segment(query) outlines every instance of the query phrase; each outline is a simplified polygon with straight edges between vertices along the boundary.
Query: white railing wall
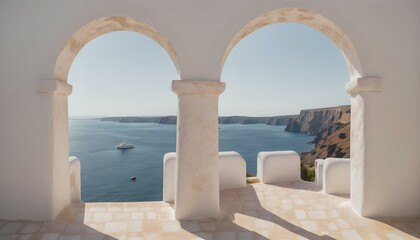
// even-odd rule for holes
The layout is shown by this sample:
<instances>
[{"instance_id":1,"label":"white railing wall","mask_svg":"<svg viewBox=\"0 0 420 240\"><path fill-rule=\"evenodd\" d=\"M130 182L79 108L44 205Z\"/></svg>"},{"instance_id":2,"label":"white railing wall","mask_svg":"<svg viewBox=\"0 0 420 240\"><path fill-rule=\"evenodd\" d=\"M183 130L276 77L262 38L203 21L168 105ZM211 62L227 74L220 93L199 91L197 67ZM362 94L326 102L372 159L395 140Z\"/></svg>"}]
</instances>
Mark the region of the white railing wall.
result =
<instances>
[{"instance_id":1,"label":"white railing wall","mask_svg":"<svg viewBox=\"0 0 420 240\"><path fill-rule=\"evenodd\" d=\"M292 151L274 151L270 152L259 152L257 159L257 176L262 183L275 183L288 182L301 181L300 172L300 157L296 152Z\"/></svg>"},{"instance_id":2,"label":"white railing wall","mask_svg":"<svg viewBox=\"0 0 420 240\"><path fill-rule=\"evenodd\" d=\"M73 156L69 158L69 174L70 194L70 203L76 202L80 202L81 200L81 172L80 174L81 169L80 164L80 160L76 157Z\"/></svg>"},{"instance_id":3,"label":"white railing wall","mask_svg":"<svg viewBox=\"0 0 420 240\"><path fill-rule=\"evenodd\" d=\"M323 185L323 175L324 163L324 159L316 159L315 162L315 184L320 187L324 186Z\"/></svg>"},{"instance_id":4,"label":"white railing wall","mask_svg":"<svg viewBox=\"0 0 420 240\"><path fill-rule=\"evenodd\" d=\"M227 152L219 152L219 184L220 190L235 188L246 187L246 162L239 153L232 151ZM174 201L175 195L176 159L176 152L171 152L164 155L163 162L163 201L168 202Z\"/></svg>"},{"instance_id":5,"label":"white railing wall","mask_svg":"<svg viewBox=\"0 0 420 240\"><path fill-rule=\"evenodd\" d=\"M346 158L325 158L323 166L323 181L322 188L324 193L338 195L346 195L350 194L350 159Z\"/></svg>"}]
</instances>

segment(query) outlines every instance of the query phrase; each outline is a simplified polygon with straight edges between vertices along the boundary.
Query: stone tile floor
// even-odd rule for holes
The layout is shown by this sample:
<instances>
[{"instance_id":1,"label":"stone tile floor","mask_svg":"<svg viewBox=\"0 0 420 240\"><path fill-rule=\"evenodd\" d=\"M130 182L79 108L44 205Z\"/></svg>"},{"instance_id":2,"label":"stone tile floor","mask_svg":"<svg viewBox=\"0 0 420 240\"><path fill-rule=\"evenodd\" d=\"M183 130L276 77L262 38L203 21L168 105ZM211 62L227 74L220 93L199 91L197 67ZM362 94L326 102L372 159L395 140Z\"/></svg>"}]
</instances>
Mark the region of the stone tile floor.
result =
<instances>
[{"instance_id":1,"label":"stone tile floor","mask_svg":"<svg viewBox=\"0 0 420 240\"><path fill-rule=\"evenodd\" d=\"M418 239L420 235L420 216L399 218L385 218L371 219L359 217L351 208L348 198L322 194L312 183L301 182L292 184L272 185L267 185L259 183L250 185L244 188L221 191L221 211L220 218L190 221L178 221L174 219L174 211L171 205L163 202L87 203L74 204L66 209L53 221L8 221L0 220L0 239L57 239L61 240L74 239L204 239L221 239L225 240L236 239L246 240L257 239L347 239L355 240L363 239L381 240Z\"/></svg>"}]
</instances>

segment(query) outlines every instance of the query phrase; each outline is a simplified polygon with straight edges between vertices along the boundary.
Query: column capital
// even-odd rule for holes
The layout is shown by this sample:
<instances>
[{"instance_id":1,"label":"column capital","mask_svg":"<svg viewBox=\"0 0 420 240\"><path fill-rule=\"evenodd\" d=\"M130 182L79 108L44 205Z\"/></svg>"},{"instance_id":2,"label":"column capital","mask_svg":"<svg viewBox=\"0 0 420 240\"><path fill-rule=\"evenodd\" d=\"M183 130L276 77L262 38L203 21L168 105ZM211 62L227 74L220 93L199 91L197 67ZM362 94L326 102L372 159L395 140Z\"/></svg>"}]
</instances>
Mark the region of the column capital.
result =
<instances>
[{"instance_id":1,"label":"column capital","mask_svg":"<svg viewBox=\"0 0 420 240\"><path fill-rule=\"evenodd\" d=\"M224 82L212 81L203 81L183 80L173 80L172 83L172 91L178 95L193 94L214 95L220 95L225 89L225 84Z\"/></svg>"},{"instance_id":2,"label":"column capital","mask_svg":"<svg viewBox=\"0 0 420 240\"><path fill-rule=\"evenodd\" d=\"M368 78L358 78L347 83L346 82L345 88L346 92L352 95L354 95L358 94L362 92L381 92L383 89L383 82L382 78L376 77L370 77Z\"/></svg>"},{"instance_id":3,"label":"column capital","mask_svg":"<svg viewBox=\"0 0 420 240\"><path fill-rule=\"evenodd\" d=\"M67 96L71 94L72 90L72 86L69 84L65 82L58 80L53 79L49 79L47 80L39 80L37 83L37 89L38 93L49 93L63 95Z\"/></svg>"}]
</instances>

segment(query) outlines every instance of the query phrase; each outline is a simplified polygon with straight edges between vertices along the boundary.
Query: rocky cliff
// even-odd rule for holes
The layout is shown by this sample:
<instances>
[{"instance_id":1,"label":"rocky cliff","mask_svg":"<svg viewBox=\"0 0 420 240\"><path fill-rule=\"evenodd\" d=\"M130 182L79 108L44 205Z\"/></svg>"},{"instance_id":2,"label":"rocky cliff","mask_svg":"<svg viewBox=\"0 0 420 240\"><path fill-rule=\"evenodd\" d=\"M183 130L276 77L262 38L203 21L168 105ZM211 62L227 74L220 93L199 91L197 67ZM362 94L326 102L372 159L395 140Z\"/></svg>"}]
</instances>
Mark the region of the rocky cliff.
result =
<instances>
[{"instance_id":1,"label":"rocky cliff","mask_svg":"<svg viewBox=\"0 0 420 240\"><path fill-rule=\"evenodd\" d=\"M346 105L347 106L341 106L328 108L304 110L301 111L298 117L291 119L286 128L286 131L295 132L301 132L316 136L312 143L316 146L309 152L300 153L301 159L301 173L302 179L312 181L314 180L314 161L317 159L324 159L328 157L346 158L350 158L350 106Z\"/></svg>"},{"instance_id":2,"label":"rocky cliff","mask_svg":"<svg viewBox=\"0 0 420 240\"><path fill-rule=\"evenodd\" d=\"M315 146L310 152L302 153L301 156L302 163L311 166L316 159L324 159L328 157L345 158L350 158L350 123L347 123L340 128L334 131L330 134L323 138L318 141Z\"/></svg>"},{"instance_id":3,"label":"rocky cliff","mask_svg":"<svg viewBox=\"0 0 420 240\"><path fill-rule=\"evenodd\" d=\"M299 115L295 118L290 120L285 130L291 132L301 132L306 133L310 135L316 135L321 133L320 138L315 140L318 141L323 138L330 134L339 128L343 125L350 122L350 105L346 105L342 106L325 108L302 110Z\"/></svg>"}]
</instances>

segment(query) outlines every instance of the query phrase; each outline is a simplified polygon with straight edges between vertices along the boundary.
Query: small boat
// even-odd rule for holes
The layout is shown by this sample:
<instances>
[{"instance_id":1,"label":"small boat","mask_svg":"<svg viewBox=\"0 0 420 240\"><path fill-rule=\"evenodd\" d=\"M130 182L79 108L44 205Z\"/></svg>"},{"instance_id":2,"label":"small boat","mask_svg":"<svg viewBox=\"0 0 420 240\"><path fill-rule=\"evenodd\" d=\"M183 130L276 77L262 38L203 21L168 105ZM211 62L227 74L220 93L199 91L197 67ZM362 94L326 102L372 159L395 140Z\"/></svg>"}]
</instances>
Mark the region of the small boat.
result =
<instances>
[{"instance_id":1,"label":"small boat","mask_svg":"<svg viewBox=\"0 0 420 240\"><path fill-rule=\"evenodd\" d=\"M136 180L136 176L132 176L130 179L132 180L130 181L135 181Z\"/></svg>"},{"instance_id":2,"label":"small boat","mask_svg":"<svg viewBox=\"0 0 420 240\"><path fill-rule=\"evenodd\" d=\"M134 145L133 144L129 144L125 141L122 142L114 147L117 149L129 149L134 148Z\"/></svg>"}]
</instances>

